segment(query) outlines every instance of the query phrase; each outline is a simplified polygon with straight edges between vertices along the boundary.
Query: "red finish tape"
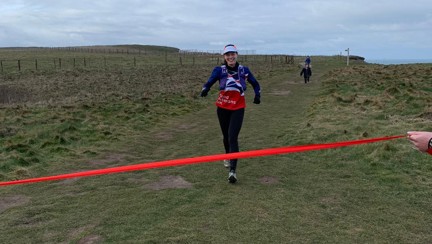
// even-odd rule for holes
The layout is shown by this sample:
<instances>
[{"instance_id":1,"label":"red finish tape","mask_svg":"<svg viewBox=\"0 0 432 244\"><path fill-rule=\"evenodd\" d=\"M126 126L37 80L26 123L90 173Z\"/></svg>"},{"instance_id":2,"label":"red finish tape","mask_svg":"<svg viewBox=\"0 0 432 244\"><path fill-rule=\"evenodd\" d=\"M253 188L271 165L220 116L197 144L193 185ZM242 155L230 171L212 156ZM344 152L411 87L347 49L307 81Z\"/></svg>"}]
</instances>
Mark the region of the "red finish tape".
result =
<instances>
[{"instance_id":1,"label":"red finish tape","mask_svg":"<svg viewBox=\"0 0 432 244\"><path fill-rule=\"evenodd\" d=\"M368 139L347 141L323 144L315 144L274 148L255 150L225 154L220 154L196 157L177 159L155 162L109 168L72 173L50 176L4 182L0 182L0 186L31 183L46 181L60 180L79 177L86 177L107 174L117 173L131 171L144 170L156 168L170 167L177 166L215 161L234 158L240 159L241 158L248 158L272 155L293 153L334 148L371 143L405 137L405 135L400 135L396 136L392 136Z\"/></svg>"}]
</instances>

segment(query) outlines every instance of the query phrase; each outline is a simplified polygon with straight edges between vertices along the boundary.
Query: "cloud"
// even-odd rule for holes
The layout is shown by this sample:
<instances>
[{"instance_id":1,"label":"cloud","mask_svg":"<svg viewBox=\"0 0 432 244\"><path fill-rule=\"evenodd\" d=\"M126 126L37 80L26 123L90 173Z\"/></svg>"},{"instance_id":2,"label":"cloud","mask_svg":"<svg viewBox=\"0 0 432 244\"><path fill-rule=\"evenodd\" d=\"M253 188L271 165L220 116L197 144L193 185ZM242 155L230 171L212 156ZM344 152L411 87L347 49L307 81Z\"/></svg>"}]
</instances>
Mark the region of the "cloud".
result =
<instances>
[{"instance_id":1,"label":"cloud","mask_svg":"<svg viewBox=\"0 0 432 244\"><path fill-rule=\"evenodd\" d=\"M424 0L411 1L403 0L396 2L388 0L377 1L367 0L290 1L276 0L263 1L251 0L231 0L213 1L183 0L176 1L160 0L114 0L74 1L58 0L20 1L4 0L0 9L2 16L0 20L0 46L72 46L87 45L136 44L166 45L184 49L219 50L227 43L234 43L241 49L257 50L258 53L317 54L332 55L351 47L353 51L358 50L360 55L369 56L380 56L380 50L391 58L392 51L396 54L403 48L403 55L414 57L432 57L432 51L428 42L432 39L430 28L432 21L432 2Z\"/></svg>"}]
</instances>

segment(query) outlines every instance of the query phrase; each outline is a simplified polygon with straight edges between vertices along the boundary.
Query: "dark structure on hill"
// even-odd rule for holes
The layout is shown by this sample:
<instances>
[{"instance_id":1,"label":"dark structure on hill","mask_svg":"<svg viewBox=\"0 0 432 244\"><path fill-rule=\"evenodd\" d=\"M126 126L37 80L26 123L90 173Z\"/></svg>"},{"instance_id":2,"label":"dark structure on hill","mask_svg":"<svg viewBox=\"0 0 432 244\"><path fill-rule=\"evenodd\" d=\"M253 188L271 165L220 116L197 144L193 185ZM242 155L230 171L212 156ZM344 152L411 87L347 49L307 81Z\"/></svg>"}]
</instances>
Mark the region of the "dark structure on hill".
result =
<instances>
[{"instance_id":1,"label":"dark structure on hill","mask_svg":"<svg viewBox=\"0 0 432 244\"><path fill-rule=\"evenodd\" d=\"M363 57L354 55L350 55L349 58L351 60L358 60L363 61L366 59Z\"/></svg>"}]
</instances>

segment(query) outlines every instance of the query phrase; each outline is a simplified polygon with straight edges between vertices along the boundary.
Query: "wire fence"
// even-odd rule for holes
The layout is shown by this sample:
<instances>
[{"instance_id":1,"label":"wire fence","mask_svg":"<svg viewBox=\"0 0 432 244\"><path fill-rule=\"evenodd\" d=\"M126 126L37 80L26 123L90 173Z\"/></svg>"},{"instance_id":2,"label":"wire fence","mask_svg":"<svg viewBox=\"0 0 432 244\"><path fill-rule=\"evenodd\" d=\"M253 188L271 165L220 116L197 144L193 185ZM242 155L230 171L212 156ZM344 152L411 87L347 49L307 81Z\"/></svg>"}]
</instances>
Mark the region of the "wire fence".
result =
<instances>
[{"instance_id":1,"label":"wire fence","mask_svg":"<svg viewBox=\"0 0 432 244\"><path fill-rule=\"evenodd\" d=\"M0 73L32 71L72 70L77 69L121 69L145 67L151 65L178 65L182 66L209 65L220 65L223 61L222 55L211 54L201 55L186 53L167 53L156 55L136 56L132 55L112 56L113 55L102 56L50 57L25 58L17 59L4 59L0 60ZM286 55L241 55L238 59L240 63L251 64L257 64L261 63L270 64L285 64L289 65L295 63L294 56Z\"/></svg>"}]
</instances>

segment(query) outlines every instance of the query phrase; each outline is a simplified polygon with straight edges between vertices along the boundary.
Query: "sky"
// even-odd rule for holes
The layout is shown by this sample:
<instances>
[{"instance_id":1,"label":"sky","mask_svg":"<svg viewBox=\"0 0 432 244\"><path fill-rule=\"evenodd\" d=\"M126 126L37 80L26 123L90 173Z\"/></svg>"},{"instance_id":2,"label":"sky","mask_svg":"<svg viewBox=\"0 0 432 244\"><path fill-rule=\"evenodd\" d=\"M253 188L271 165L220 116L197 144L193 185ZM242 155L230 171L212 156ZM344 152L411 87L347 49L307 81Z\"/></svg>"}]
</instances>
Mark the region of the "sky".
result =
<instances>
[{"instance_id":1,"label":"sky","mask_svg":"<svg viewBox=\"0 0 432 244\"><path fill-rule=\"evenodd\" d=\"M432 0L408 0L320 0L297 1L289 0L221 0L217 1L191 0L79 0L70 1L60 0L2 0L0 7L0 47L57 47L132 44L168 46L184 50L215 51L220 52L226 44L235 44L241 53L303 55L346 55L348 47L351 55L356 55L371 59L432 59Z\"/></svg>"}]
</instances>

